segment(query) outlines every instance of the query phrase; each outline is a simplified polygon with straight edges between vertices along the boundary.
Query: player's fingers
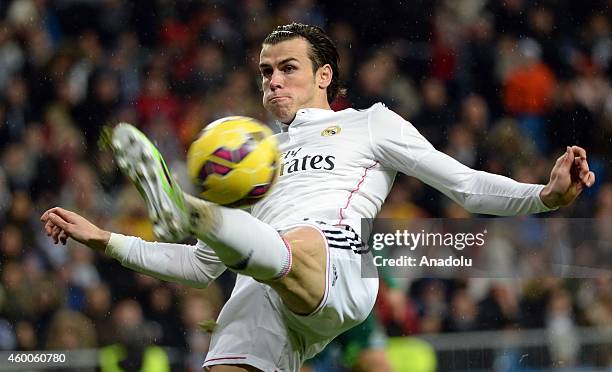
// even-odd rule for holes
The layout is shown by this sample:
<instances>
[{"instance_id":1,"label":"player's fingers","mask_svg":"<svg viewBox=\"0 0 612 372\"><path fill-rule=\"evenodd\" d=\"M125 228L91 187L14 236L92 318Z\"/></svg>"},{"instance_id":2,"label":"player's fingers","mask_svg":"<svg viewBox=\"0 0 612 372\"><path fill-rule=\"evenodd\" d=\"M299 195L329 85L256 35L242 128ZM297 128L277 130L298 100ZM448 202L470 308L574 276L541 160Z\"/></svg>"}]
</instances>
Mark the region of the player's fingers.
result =
<instances>
[{"instance_id":1,"label":"player's fingers","mask_svg":"<svg viewBox=\"0 0 612 372\"><path fill-rule=\"evenodd\" d=\"M50 209L46 211L41 215L40 220L41 222L45 222L45 224L48 220L48 215L50 211Z\"/></svg>"},{"instance_id":2,"label":"player's fingers","mask_svg":"<svg viewBox=\"0 0 612 372\"><path fill-rule=\"evenodd\" d=\"M51 236L55 244L57 244L59 241L59 236L62 231L58 226L54 226L52 230L52 232Z\"/></svg>"},{"instance_id":3,"label":"player's fingers","mask_svg":"<svg viewBox=\"0 0 612 372\"><path fill-rule=\"evenodd\" d=\"M586 160L582 160L580 161L579 170L580 179L586 182L586 180L588 177L590 170L588 164Z\"/></svg>"},{"instance_id":4,"label":"player's fingers","mask_svg":"<svg viewBox=\"0 0 612 372\"><path fill-rule=\"evenodd\" d=\"M588 162L583 158L579 157L575 157L572 169L573 173L577 175L583 182L587 176L590 169L589 168Z\"/></svg>"},{"instance_id":5,"label":"player's fingers","mask_svg":"<svg viewBox=\"0 0 612 372\"><path fill-rule=\"evenodd\" d=\"M560 170L565 171L565 172L569 171L574 161L574 156L572 152L571 153L569 145L566 149L566 153L559 158L558 157L557 164Z\"/></svg>"},{"instance_id":6,"label":"player's fingers","mask_svg":"<svg viewBox=\"0 0 612 372\"><path fill-rule=\"evenodd\" d=\"M67 233L66 233L63 229L59 235L59 239L60 241L63 245L67 245L66 244L68 237Z\"/></svg>"},{"instance_id":7,"label":"player's fingers","mask_svg":"<svg viewBox=\"0 0 612 372\"><path fill-rule=\"evenodd\" d=\"M568 146L567 149L568 157L566 162L570 164L569 165L573 164L575 157L575 155L571 148L571 147Z\"/></svg>"},{"instance_id":8,"label":"player's fingers","mask_svg":"<svg viewBox=\"0 0 612 372\"><path fill-rule=\"evenodd\" d=\"M73 212L67 210L60 207L55 207L50 210L50 214L53 213L57 215L66 221L70 221L73 214Z\"/></svg>"},{"instance_id":9,"label":"player's fingers","mask_svg":"<svg viewBox=\"0 0 612 372\"><path fill-rule=\"evenodd\" d=\"M584 182L587 187L591 187L595 182L595 176L594 172L590 171L588 174L586 182Z\"/></svg>"},{"instance_id":10,"label":"player's fingers","mask_svg":"<svg viewBox=\"0 0 612 372\"><path fill-rule=\"evenodd\" d=\"M53 231L53 228L54 226L52 222L47 220L47 221L44 226L46 232L48 236L52 236L51 235Z\"/></svg>"},{"instance_id":11,"label":"player's fingers","mask_svg":"<svg viewBox=\"0 0 612 372\"><path fill-rule=\"evenodd\" d=\"M586 150L583 148L579 146L572 146L571 149L572 153L577 157L581 157L585 159L586 159L587 155Z\"/></svg>"},{"instance_id":12,"label":"player's fingers","mask_svg":"<svg viewBox=\"0 0 612 372\"><path fill-rule=\"evenodd\" d=\"M576 156L574 159L574 163L577 167L578 166L588 169L589 167L587 160L585 158Z\"/></svg>"},{"instance_id":13,"label":"player's fingers","mask_svg":"<svg viewBox=\"0 0 612 372\"><path fill-rule=\"evenodd\" d=\"M41 221L45 222L49 219L49 215L50 213L54 213L63 217L64 219L63 215L68 211L60 207L53 207L44 212L41 216Z\"/></svg>"},{"instance_id":14,"label":"player's fingers","mask_svg":"<svg viewBox=\"0 0 612 372\"><path fill-rule=\"evenodd\" d=\"M63 219L63 218L58 215L54 213L49 213L49 220L54 224L60 228L64 230L69 231L70 227L70 224Z\"/></svg>"}]
</instances>

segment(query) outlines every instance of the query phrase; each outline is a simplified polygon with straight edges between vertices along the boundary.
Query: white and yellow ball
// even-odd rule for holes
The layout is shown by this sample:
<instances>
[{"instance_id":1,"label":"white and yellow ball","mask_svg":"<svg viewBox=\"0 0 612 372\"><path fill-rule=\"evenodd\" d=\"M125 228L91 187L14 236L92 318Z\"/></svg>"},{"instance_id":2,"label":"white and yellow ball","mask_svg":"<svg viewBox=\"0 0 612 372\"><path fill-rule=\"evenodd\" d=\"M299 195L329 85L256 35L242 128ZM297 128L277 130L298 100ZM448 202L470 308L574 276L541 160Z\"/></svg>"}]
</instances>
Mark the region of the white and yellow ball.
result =
<instances>
[{"instance_id":1,"label":"white and yellow ball","mask_svg":"<svg viewBox=\"0 0 612 372\"><path fill-rule=\"evenodd\" d=\"M279 153L276 140L271 130L264 124L252 118L241 116L232 116L216 120L204 128L198 139L193 142L188 151L187 158L187 166L190 177L198 189L200 198L222 205L235 207L250 205L262 199L271 188L276 178Z\"/></svg>"}]
</instances>

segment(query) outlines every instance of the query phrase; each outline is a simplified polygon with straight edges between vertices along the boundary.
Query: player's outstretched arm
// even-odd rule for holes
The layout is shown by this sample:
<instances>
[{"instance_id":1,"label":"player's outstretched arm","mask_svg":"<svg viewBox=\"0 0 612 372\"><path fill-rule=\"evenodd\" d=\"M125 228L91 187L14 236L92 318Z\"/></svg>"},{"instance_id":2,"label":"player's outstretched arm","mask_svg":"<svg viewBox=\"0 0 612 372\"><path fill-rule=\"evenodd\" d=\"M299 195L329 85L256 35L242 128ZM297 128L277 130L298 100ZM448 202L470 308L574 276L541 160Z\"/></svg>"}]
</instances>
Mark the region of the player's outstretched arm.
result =
<instances>
[{"instance_id":1,"label":"player's outstretched arm","mask_svg":"<svg viewBox=\"0 0 612 372\"><path fill-rule=\"evenodd\" d=\"M370 135L374 155L382 165L417 178L440 191L472 213L508 216L545 212L571 203L585 187L589 187L594 183L595 175L589 169L586 159L586 151L578 146L569 147L564 155L558 159L551 173L550 182L546 185L521 183L503 176L472 169L436 149L408 122L395 113L381 105L375 105L369 121Z\"/></svg>"},{"instance_id":2,"label":"player's outstretched arm","mask_svg":"<svg viewBox=\"0 0 612 372\"><path fill-rule=\"evenodd\" d=\"M55 207L44 212L40 219L44 226L47 235L51 237L56 244L60 242L65 245L68 238L71 238L95 250L104 250L108 243L111 233L100 228L78 214L59 207Z\"/></svg>"},{"instance_id":3,"label":"player's outstretched arm","mask_svg":"<svg viewBox=\"0 0 612 372\"><path fill-rule=\"evenodd\" d=\"M66 244L67 239L71 238L93 249L102 250L128 268L168 281L176 282L194 287L205 287L227 269L213 251L208 247L199 241L196 246L190 245L153 242L148 242L136 237L113 233L103 230L78 214L59 207L55 207L45 212L41 217L46 233L57 243Z\"/></svg>"},{"instance_id":4,"label":"player's outstretched arm","mask_svg":"<svg viewBox=\"0 0 612 372\"><path fill-rule=\"evenodd\" d=\"M540 191L540 196L544 204L550 208L554 208L567 205L571 203L578 197L585 187L591 187L595 181L595 174L589 170L589 166L587 160L586 150L578 146L568 146L565 153L558 158L551 172L549 183Z\"/></svg>"}]
</instances>

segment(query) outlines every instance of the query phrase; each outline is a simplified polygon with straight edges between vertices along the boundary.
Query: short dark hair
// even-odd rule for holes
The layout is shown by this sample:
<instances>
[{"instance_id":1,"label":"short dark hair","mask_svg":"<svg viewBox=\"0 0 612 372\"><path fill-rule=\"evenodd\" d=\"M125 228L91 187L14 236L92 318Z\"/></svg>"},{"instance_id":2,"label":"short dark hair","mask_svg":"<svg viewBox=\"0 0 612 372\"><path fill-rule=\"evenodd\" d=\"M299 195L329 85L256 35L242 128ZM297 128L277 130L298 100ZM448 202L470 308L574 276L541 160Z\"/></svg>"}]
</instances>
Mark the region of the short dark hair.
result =
<instances>
[{"instance_id":1,"label":"short dark hair","mask_svg":"<svg viewBox=\"0 0 612 372\"><path fill-rule=\"evenodd\" d=\"M326 35L322 29L318 27L299 23L292 23L285 25L279 26L264 39L263 44L268 44L273 45L288 40L300 37L308 41L310 45L309 52L309 57L313 66L313 72L315 72L321 67L326 64L330 65L332 69L332 80L330 84L327 88L327 99L330 104L335 100L337 96L345 94L345 89L341 87L340 80L340 76L338 63L339 57L337 49L330 37Z\"/></svg>"}]
</instances>

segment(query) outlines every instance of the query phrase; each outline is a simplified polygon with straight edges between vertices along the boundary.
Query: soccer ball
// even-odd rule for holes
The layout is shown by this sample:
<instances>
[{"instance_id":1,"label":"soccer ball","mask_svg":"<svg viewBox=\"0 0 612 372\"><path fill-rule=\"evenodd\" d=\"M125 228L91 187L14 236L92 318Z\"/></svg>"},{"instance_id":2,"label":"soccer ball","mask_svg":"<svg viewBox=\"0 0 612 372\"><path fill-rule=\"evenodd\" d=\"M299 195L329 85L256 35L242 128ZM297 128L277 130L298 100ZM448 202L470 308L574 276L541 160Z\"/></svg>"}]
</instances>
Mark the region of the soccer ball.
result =
<instances>
[{"instance_id":1,"label":"soccer ball","mask_svg":"<svg viewBox=\"0 0 612 372\"><path fill-rule=\"evenodd\" d=\"M222 205L233 207L239 207L251 205L263 198L271 188L277 176L277 166L279 154L276 139L272 136L272 132L266 125L252 118L241 116L232 116L216 120L204 128L198 139L193 142L188 151L187 158L187 166L190 178L196 186L200 198Z\"/></svg>"}]
</instances>

